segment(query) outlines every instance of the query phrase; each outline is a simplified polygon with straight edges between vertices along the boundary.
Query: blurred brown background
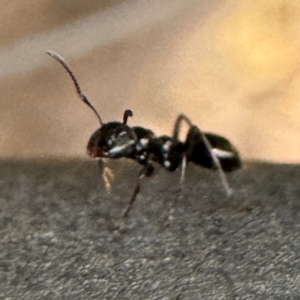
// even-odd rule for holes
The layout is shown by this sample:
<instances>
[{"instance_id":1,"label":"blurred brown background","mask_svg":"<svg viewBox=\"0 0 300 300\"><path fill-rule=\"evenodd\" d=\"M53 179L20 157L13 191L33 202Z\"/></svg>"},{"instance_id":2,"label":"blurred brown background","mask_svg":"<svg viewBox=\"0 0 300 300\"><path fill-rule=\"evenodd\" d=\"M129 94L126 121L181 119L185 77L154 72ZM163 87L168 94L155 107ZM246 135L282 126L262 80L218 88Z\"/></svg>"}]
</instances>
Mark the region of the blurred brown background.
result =
<instances>
[{"instance_id":1,"label":"blurred brown background","mask_svg":"<svg viewBox=\"0 0 300 300\"><path fill-rule=\"evenodd\" d=\"M300 21L300 2L296 0L246 0L242 1L200 0L85 0L63 0L59 1L43 0L20 1L14 0L2 0L0 41L0 87L1 91L0 128L0 157L75 156L85 156L86 142L99 123L92 113L77 97L69 77L58 63L44 53L50 49L62 55L75 73L84 92L97 108L105 121L121 120L124 109L131 108L135 117L129 121L131 125L140 125L151 128L158 134L170 134L176 115L182 112L188 115L201 129L221 134L229 138L238 147L245 158L292 162L300 162L300 105L299 101L300 81L299 71Z\"/></svg>"}]
</instances>

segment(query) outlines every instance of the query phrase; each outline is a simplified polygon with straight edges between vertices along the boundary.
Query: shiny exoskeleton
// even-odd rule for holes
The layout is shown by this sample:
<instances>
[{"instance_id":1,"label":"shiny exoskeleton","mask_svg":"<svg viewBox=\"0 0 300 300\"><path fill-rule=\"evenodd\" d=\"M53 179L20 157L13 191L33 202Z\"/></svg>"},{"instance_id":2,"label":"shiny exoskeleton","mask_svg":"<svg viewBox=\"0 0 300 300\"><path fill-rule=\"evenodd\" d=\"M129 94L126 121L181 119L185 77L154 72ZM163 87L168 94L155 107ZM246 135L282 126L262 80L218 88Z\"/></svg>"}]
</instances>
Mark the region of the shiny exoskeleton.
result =
<instances>
[{"instance_id":1,"label":"shiny exoskeleton","mask_svg":"<svg viewBox=\"0 0 300 300\"><path fill-rule=\"evenodd\" d=\"M100 123L100 128L95 131L88 142L87 149L89 156L99 159L100 165L103 173L105 166L103 159L107 158L112 159L116 159L124 157L135 160L143 167L139 174L138 180L135 187L124 216L128 216L130 210L140 190L141 184L141 179L146 176L151 176L154 170L153 162L160 165L165 169L171 172L181 168L181 183L183 182L186 164L190 162L205 168L214 169L219 171L224 187L229 196L231 191L223 171L230 172L241 168L242 164L239 154L235 147L225 138L215 134L203 132L196 126L183 114L179 115L175 123L172 137L164 135L158 137L150 130L139 126L131 127L127 125L127 119L133 115L131 110L125 110L123 118L123 122L116 122L103 123L100 115L82 92L76 78L70 69L59 55L49 51L47 53L58 61L64 67L71 77L79 96L94 112L98 118ZM180 141L178 137L180 132L181 125L183 121L187 123L189 127L188 133L185 142Z\"/></svg>"}]
</instances>

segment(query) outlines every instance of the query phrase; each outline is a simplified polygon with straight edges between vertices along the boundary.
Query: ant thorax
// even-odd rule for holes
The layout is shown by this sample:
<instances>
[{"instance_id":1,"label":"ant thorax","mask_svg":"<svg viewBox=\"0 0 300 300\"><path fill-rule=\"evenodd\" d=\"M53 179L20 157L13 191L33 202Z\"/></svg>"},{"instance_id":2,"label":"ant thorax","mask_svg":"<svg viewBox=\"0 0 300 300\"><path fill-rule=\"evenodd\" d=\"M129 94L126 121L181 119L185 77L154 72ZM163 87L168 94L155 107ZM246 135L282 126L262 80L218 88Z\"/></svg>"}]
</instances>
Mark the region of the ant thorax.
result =
<instances>
[{"instance_id":1,"label":"ant thorax","mask_svg":"<svg viewBox=\"0 0 300 300\"><path fill-rule=\"evenodd\" d=\"M154 154L152 159L169 171L175 171L180 165L182 161L185 148L185 144L180 141L172 138L168 136L162 136L151 139L149 145L149 151Z\"/></svg>"}]
</instances>

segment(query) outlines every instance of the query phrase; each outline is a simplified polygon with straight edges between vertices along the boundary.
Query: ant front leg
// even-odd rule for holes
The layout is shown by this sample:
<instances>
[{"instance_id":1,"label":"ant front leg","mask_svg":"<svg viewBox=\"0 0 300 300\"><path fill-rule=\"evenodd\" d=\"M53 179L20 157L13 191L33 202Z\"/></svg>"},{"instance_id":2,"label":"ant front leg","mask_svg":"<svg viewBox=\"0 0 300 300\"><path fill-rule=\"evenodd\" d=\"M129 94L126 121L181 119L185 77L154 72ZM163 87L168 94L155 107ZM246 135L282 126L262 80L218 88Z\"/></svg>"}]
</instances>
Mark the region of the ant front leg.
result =
<instances>
[{"instance_id":1,"label":"ant front leg","mask_svg":"<svg viewBox=\"0 0 300 300\"><path fill-rule=\"evenodd\" d=\"M147 163L139 173L138 179L135 187L131 198L129 202L126 210L123 216L124 218L128 217L130 211L133 205L136 200L136 198L140 191L141 187L141 182L144 177L148 177L152 175L154 170L154 168L152 164L151 163Z\"/></svg>"},{"instance_id":2,"label":"ant front leg","mask_svg":"<svg viewBox=\"0 0 300 300\"><path fill-rule=\"evenodd\" d=\"M110 159L105 160L100 158L98 161L98 165L100 172L101 175L104 181L106 190L109 194L111 190L111 181L113 180L114 176L113 172L112 171L108 166Z\"/></svg>"}]
</instances>

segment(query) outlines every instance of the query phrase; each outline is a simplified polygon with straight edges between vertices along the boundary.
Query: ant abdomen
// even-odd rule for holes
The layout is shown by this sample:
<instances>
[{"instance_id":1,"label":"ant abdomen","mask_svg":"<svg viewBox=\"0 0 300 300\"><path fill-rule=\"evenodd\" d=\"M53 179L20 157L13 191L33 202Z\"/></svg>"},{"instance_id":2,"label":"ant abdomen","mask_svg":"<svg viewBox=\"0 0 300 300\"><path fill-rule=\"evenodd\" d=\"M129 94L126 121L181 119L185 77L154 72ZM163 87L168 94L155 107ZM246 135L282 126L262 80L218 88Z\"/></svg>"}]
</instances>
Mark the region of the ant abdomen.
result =
<instances>
[{"instance_id":1,"label":"ant abdomen","mask_svg":"<svg viewBox=\"0 0 300 300\"><path fill-rule=\"evenodd\" d=\"M187 136L186 143L186 154L187 160L201 166L205 168L214 169L215 167L215 163L211 154L210 149L207 148L203 136L207 139L211 147L211 150L215 155L218 159L223 170L227 172L230 172L235 170L241 168L242 164L241 160L237 151L233 145L229 141L229 140L219 135L210 133L201 133L197 126L192 126L189 131Z\"/></svg>"}]
</instances>

